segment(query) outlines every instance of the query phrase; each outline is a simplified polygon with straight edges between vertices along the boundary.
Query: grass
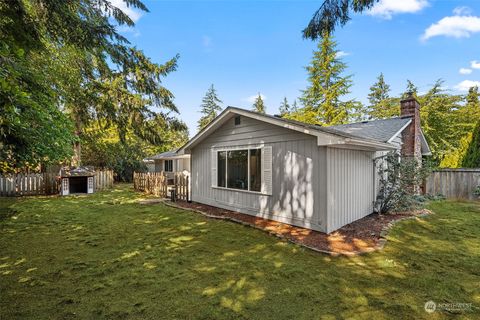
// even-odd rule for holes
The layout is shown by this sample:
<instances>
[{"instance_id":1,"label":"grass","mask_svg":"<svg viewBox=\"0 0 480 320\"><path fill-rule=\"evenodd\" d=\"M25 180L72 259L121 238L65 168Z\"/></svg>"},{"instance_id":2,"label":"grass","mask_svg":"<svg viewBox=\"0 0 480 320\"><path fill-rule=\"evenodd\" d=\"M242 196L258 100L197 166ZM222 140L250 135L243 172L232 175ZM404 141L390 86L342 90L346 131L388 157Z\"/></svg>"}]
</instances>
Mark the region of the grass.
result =
<instances>
[{"instance_id":1,"label":"grass","mask_svg":"<svg viewBox=\"0 0 480 320\"><path fill-rule=\"evenodd\" d=\"M17 200L0 198L0 319L249 319L327 319L344 318L371 319L441 319L455 317L462 319L477 318L480 312L480 203L437 201L429 206L436 214L426 218L399 222L390 234L387 245L383 251L351 258L326 256L280 240L257 230L230 222L205 218L198 214L161 205L141 205L136 202L144 196L133 192L130 185L119 185L113 190L88 196L22 198ZM430 300L440 303L471 303L471 310L438 310L431 314L425 313L424 304Z\"/></svg>"}]
</instances>

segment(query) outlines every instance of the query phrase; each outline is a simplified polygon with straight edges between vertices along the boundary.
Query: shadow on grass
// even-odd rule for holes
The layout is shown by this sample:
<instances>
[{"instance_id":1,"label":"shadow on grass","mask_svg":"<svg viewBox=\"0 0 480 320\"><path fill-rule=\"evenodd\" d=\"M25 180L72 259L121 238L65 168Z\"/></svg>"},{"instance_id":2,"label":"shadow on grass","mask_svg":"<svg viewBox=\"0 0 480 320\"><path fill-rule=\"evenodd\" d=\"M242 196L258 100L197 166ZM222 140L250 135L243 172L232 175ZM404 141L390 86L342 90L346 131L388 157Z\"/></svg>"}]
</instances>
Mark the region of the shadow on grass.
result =
<instances>
[{"instance_id":1,"label":"shadow on grass","mask_svg":"<svg viewBox=\"0 0 480 320\"><path fill-rule=\"evenodd\" d=\"M197 214L156 204L147 206L136 204L144 195L132 192L130 186L122 185L116 189L84 197L60 197L29 199L14 204L17 219L8 218L0 222L0 289L3 294L0 303L0 318L16 319L59 318L161 318L232 319L237 318L294 319L367 318L371 319L416 318L431 317L424 310L424 303L429 300L440 302L469 302L474 304L474 311L461 314L468 317L477 312L480 299L478 284L480 265L480 208L466 203L434 203L432 209L437 213L423 220L402 221L390 232L388 244L383 251L351 258L325 256L274 238L261 231L228 222L208 219ZM435 318L448 318L452 314L437 311Z\"/></svg>"}]
</instances>

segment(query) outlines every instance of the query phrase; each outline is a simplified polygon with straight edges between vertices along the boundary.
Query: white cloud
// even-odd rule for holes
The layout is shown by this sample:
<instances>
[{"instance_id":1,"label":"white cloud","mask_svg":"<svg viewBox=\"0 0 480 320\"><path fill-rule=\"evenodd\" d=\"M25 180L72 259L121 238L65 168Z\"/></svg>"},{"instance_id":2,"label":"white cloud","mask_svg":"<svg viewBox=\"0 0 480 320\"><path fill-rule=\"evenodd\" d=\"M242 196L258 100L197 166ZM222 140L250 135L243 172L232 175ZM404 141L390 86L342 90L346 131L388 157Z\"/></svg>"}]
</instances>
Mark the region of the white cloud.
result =
<instances>
[{"instance_id":1,"label":"white cloud","mask_svg":"<svg viewBox=\"0 0 480 320\"><path fill-rule=\"evenodd\" d=\"M472 61L471 62L471 68L476 69L480 69L480 62L475 60L474 60Z\"/></svg>"},{"instance_id":2,"label":"white cloud","mask_svg":"<svg viewBox=\"0 0 480 320\"><path fill-rule=\"evenodd\" d=\"M111 4L119 9L129 16L131 20L135 23L143 16L142 12L134 9L132 7L128 7L124 0L109 0Z\"/></svg>"},{"instance_id":3,"label":"white cloud","mask_svg":"<svg viewBox=\"0 0 480 320\"><path fill-rule=\"evenodd\" d=\"M472 9L466 6L461 6L459 7L454 8L453 13L454 15L459 16L471 15L472 13Z\"/></svg>"},{"instance_id":4,"label":"white cloud","mask_svg":"<svg viewBox=\"0 0 480 320\"><path fill-rule=\"evenodd\" d=\"M336 55L336 58L341 58L347 56L351 55L350 54L350 53L343 51L338 51Z\"/></svg>"},{"instance_id":5,"label":"white cloud","mask_svg":"<svg viewBox=\"0 0 480 320\"><path fill-rule=\"evenodd\" d=\"M455 88L456 89L460 91L467 91L472 87L476 86L480 87L480 81L464 80L456 85Z\"/></svg>"},{"instance_id":6,"label":"white cloud","mask_svg":"<svg viewBox=\"0 0 480 320\"><path fill-rule=\"evenodd\" d=\"M380 0L373 8L369 10L369 14L374 16L378 16L385 19L391 19L394 14L409 13L415 13L420 11L424 8L428 6L428 1L426 0Z\"/></svg>"},{"instance_id":7,"label":"white cloud","mask_svg":"<svg viewBox=\"0 0 480 320\"><path fill-rule=\"evenodd\" d=\"M470 74L472 73L472 69L466 68L460 68L459 71L459 73L465 75Z\"/></svg>"},{"instance_id":8,"label":"white cloud","mask_svg":"<svg viewBox=\"0 0 480 320\"><path fill-rule=\"evenodd\" d=\"M119 25L121 26L117 26L116 30L121 33L127 34L126 33L132 34L135 37L139 37L141 34L139 30L134 27L130 27L126 25Z\"/></svg>"},{"instance_id":9,"label":"white cloud","mask_svg":"<svg viewBox=\"0 0 480 320\"><path fill-rule=\"evenodd\" d=\"M437 36L442 36L458 38L466 37L470 37L473 33L480 32L480 17L474 16L471 15L471 10L466 7L458 7L453 10L454 15L445 17L433 24L428 27L425 31L421 38L423 40L427 40L430 38Z\"/></svg>"},{"instance_id":10,"label":"white cloud","mask_svg":"<svg viewBox=\"0 0 480 320\"><path fill-rule=\"evenodd\" d=\"M253 95L243 99L243 100L252 104L254 103L258 96L258 94L254 94L256 95ZM265 95L261 94L260 93L261 99L265 101L268 98Z\"/></svg>"}]
</instances>

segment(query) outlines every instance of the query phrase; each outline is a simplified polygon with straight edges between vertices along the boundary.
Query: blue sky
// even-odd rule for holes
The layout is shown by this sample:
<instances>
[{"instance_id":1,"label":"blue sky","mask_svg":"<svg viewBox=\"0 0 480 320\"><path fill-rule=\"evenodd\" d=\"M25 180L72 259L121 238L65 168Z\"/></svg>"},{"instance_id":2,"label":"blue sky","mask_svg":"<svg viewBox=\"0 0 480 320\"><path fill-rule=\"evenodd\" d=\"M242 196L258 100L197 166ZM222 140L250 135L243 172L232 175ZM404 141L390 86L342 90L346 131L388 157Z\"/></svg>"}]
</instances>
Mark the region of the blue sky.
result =
<instances>
[{"instance_id":1,"label":"blue sky","mask_svg":"<svg viewBox=\"0 0 480 320\"><path fill-rule=\"evenodd\" d=\"M185 1L143 0L151 12L141 14L123 6L120 0L111 0L137 21L133 29L121 28L122 33L134 44L156 62L161 63L179 53L180 57L177 70L164 79L164 85L173 92L180 111L180 118L186 122L192 135L196 133L201 100L209 86L213 83L225 107L230 105L251 109L252 99L259 91L265 98L267 113L275 114L284 95L291 103L307 85L305 67L309 62L317 43L302 39L301 32L322 1L288 1L284 0L242 1L238 0L212 1ZM463 93L468 86L480 83L480 0L475 0L383 0L369 13L357 15L343 28L339 28L335 34L339 49L345 54L343 59L348 65L347 73L353 75L354 84L350 97L366 102L369 88L375 81L379 73L383 71L386 81L391 85L392 95L404 92L407 78L414 82L421 92L427 90L439 78L445 79L445 87L455 93Z\"/></svg>"}]
</instances>

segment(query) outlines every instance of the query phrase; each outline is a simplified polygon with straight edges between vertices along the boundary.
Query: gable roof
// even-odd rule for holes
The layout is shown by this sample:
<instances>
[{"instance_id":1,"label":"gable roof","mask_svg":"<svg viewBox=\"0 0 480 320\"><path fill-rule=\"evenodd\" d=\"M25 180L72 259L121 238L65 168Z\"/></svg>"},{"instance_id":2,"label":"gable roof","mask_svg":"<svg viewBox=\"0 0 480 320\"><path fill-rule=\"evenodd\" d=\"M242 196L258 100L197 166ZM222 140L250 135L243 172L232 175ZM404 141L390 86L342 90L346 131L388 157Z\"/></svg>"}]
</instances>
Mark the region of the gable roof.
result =
<instances>
[{"instance_id":1,"label":"gable roof","mask_svg":"<svg viewBox=\"0 0 480 320\"><path fill-rule=\"evenodd\" d=\"M383 119L340 125L329 127L346 133L347 133L356 135L362 137L378 140L384 142L391 142L405 130L412 121L412 116L405 116L403 117L396 117L387 119ZM423 155L431 155L431 151L421 128L420 127L421 150Z\"/></svg>"},{"instance_id":2,"label":"gable roof","mask_svg":"<svg viewBox=\"0 0 480 320\"><path fill-rule=\"evenodd\" d=\"M392 144L367 137L363 137L336 129L331 127L323 127L292 120L277 117L235 107L229 106L204 128L199 132L183 146L177 151L180 153L188 151L207 137L223 124L235 115L240 115L268 123L299 132L317 137L317 144L320 146L332 146L364 148L370 150L390 150L396 148Z\"/></svg>"},{"instance_id":3,"label":"gable roof","mask_svg":"<svg viewBox=\"0 0 480 320\"><path fill-rule=\"evenodd\" d=\"M395 118L367 121L349 124L338 125L329 127L334 129L361 137L373 139L384 142L389 142L407 127L412 121L412 117L395 117Z\"/></svg>"},{"instance_id":4,"label":"gable roof","mask_svg":"<svg viewBox=\"0 0 480 320\"><path fill-rule=\"evenodd\" d=\"M145 158L144 161L154 160L169 159L176 159L181 158L186 156L181 154L180 153L179 155L178 150L170 150L172 151L168 151L158 154Z\"/></svg>"}]
</instances>

